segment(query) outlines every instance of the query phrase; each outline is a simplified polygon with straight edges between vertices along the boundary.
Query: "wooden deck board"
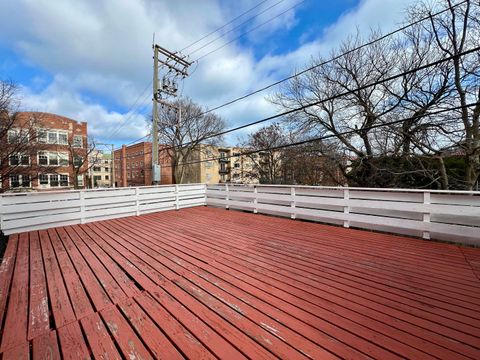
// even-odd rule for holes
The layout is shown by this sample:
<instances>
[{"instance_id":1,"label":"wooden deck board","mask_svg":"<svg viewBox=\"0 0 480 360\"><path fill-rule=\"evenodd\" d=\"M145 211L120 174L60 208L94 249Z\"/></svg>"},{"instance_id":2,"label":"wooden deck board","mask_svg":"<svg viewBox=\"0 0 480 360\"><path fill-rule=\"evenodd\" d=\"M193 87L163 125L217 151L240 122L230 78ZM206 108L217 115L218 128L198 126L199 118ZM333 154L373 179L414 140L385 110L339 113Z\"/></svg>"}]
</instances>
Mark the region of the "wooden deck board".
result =
<instances>
[{"instance_id":1,"label":"wooden deck board","mask_svg":"<svg viewBox=\"0 0 480 360\"><path fill-rule=\"evenodd\" d=\"M414 358L466 359L480 357L480 250L396 236L206 207L199 207L19 234L11 236L0 270L0 303L1 359L26 358L100 358L231 359L376 358L381 359Z\"/></svg>"}]
</instances>

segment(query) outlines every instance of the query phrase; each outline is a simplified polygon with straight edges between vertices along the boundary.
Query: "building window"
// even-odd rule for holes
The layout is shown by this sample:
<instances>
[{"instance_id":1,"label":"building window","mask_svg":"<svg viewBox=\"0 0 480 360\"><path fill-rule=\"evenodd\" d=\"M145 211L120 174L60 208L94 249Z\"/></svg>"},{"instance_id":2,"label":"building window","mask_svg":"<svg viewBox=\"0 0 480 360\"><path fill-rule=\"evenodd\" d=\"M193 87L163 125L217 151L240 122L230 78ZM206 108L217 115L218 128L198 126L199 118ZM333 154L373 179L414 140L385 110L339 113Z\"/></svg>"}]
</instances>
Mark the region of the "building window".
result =
<instances>
[{"instance_id":1,"label":"building window","mask_svg":"<svg viewBox=\"0 0 480 360\"><path fill-rule=\"evenodd\" d=\"M56 153L49 153L48 157L49 165L54 166L58 166L59 164L58 154Z\"/></svg>"},{"instance_id":2,"label":"building window","mask_svg":"<svg viewBox=\"0 0 480 360\"><path fill-rule=\"evenodd\" d=\"M84 147L83 146L83 137L80 135L74 135L73 140L73 147L80 148Z\"/></svg>"},{"instance_id":3,"label":"building window","mask_svg":"<svg viewBox=\"0 0 480 360\"><path fill-rule=\"evenodd\" d=\"M239 164L238 162L234 164L235 169L236 168L240 168L240 162Z\"/></svg>"},{"instance_id":4,"label":"building window","mask_svg":"<svg viewBox=\"0 0 480 360\"><path fill-rule=\"evenodd\" d=\"M43 129L39 129L38 131L37 129L37 141L40 143L47 143L47 131Z\"/></svg>"},{"instance_id":5,"label":"building window","mask_svg":"<svg viewBox=\"0 0 480 360\"><path fill-rule=\"evenodd\" d=\"M48 153L46 152L39 152L38 155L38 161L39 165L48 165Z\"/></svg>"},{"instance_id":6,"label":"building window","mask_svg":"<svg viewBox=\"0 0 480 360\"><path fill-rule=\"evenodd\" d=\"M49 183L49 178L47 174L40 174L39 177L39 184L42 185L48 185Z\"/></svg>"},{"instance_id":7,"label":"building window","mask_svg":"<svg viewBox=\"0 0 480 360\"><path fill-rule=\"evenodd\" d=\"M52 187L58 187L59 185L58 175L56 174L51 174L49 175L50 185Z\"/></svg>"},{"instance_id":8,"label":"building window","mask_svg":"<svg viewBox=\"0 0 480 360\"><path fill-rule=\"evenodd\" d=\"M105 167L104 170L105 172L109 172L110 171L109 167Z\"/></svg>"},{"instance_id":9,"label":"building window","mask_svg":"<svg viewBox=\"0 0 480 360\"><path fill-rule=\"evenodd\" d=\"M9 165L12 166L26 166L30 165L30 159L29 155L18 154L14 154L9 156Z\"/></svg>"},{"instance_id":10,"label":"building window","mask_svg":"<svg viewBox=\"0 0 480 360\"><path fill-rule=\"evenodd\" d=\"M58 132L58 143L62 145L67 145L68 143L68 134L65 132Z\"/></svg>"},{"instance_id":11,"label":"building window","mask_svg":"<svg viewBox=\"0 0 480 360\"><path fill-rule=\"evenodd\" d=\"M7 142L13 144L23 143L24 144L29 142L29 136L28 131L23 131L19 129L10 129L12 130L8 130L7 137Z\"/></svg>"},{"instance_id":12,"label":"building window","mask_svg":"<svg viewBox=\"0 0 480 360\"><path fill-rule=\"evenodd\" d=\"M79 167L83 165L83 161L82 157L78 155L74 155L73 164L75 167Z\"/></svg>"},{"instance_id":13,"label":"building window","mask_svg":"<svg viewBox=\"0 0 480 360\"><path fill-rule=\"evenodd\" d=\"M31 182L30 175L22 175L21 177L21 181L22 187L31 187Z\"/></svg>"},{"instance_id":14,"label":"building window","mask_svg":"<svg viewBox=\"0 0 480 360\"><path fill-rule=\"evenodd\" d=\"M10 175L9 178L10 187L13 188L18 187L20 186L20 182L19 180L20 176L18 175Z\"/></svg>"},{"instance_id":15,"label":"building window","mask_svg":"<svg viewBox=\"0 0 480 360\"><path fill-rule=\"evenodd\" d=\"M18 138L18 131L16 130L9 130L7 139L8 143L12 144L17 142Z\"/></svg>"},{"instance_id":16,"label":"building window","mask_svg":"<svg viewBox=\"0 0 480 360\"><path fill-rule=\"evenodd\" d=\"M39 180L39 186L44 187L68 187L69 185L69 175L67 174L39 174L38 178Z\"/></svg>"},{"instance_id":17,"label":"building window","mask_svg":"<svg viewBox=\"0 0 480 360\"><path fill-rule=\"evenodd\" d=\"M67 166L69 165L68 154L68 153L58 153L59 161L60 166Z\"/></svg>"},{"instance_id":18,"label":"building window","mask_svg":"<svg viewBox=\"0 0 480 360\"><path fill-rule=\"evenodd\" d=\"M101 170L101 168L99 167L95 167L97 166L93 167L93 171L96 172L100 172Z\"/></svg>"},{"instance_id":19,"label":"building window","mask_svg":"<svg viewBox=\"0 0 480 360\"><path fill-rule=\"evenodd\" d=\"M39 140L39 142L51 144L55 144L66 145L68 144L68 132L66 131L52 130L39 130L37 133Z\"/></svg>"},{"instance_id":20,"label":"building window","mask_svg":"<svg viewBox=\"0 0 480 360\"><path fill-rule=\"evenodd\" d=\"M78 175L77 178L77 182L79 187L83 187L84 185L84 179L83 175Z\"/></svg>"},{"instance_id":21,"label":"building window","mask_svg":"<svg viewBox=\"0 0 480 360\"><path fill-rule=\"evenodd\" d=\"M68 153L46 152L48 151L39 151L38 154L38 164L44 166L48 165L53 166L68 166L69 162L69 158Z\"/></svg>"},{"instance_id":22,"label":"building window","mask_svg":"<svg viewBox=\"0 0 480 360\"><path fill-rule=\"evenodd\" d=\"M51 131L49 131L48 134L48 143L51 144L56 144L57 142L58 136L57 132Z\"/></svg>"},{"instance_id":23,"label":"building window","mask_svg":"<svg viewBox=\"0 0 480 360\"><path fill-rule=\"evenodd\" d=\"M30 175L10 175L9 177L10 187L12 188L16 188L20 187L27 188L31 187L31 180Z\"/></svg>"},{"instance_id":24,"label":"building window","mask_svg":"<svg viewBox=\"0 0 480 360\"><path fill-rule=\"evenodd\" d=\"M69 177L70 176L66 175L61 174L60 177L60 186L63 187L68 187L69 183Z\"/></svg>"},{"instance_id":25,"label":"building window","mask_svg":"<svg viewBox=\"0 0 480 360\"><path fill-rule=\"evenodd\" d=\"M109 180L109 175L105 175L105 180Z\"/></svg>"}]
</instances>

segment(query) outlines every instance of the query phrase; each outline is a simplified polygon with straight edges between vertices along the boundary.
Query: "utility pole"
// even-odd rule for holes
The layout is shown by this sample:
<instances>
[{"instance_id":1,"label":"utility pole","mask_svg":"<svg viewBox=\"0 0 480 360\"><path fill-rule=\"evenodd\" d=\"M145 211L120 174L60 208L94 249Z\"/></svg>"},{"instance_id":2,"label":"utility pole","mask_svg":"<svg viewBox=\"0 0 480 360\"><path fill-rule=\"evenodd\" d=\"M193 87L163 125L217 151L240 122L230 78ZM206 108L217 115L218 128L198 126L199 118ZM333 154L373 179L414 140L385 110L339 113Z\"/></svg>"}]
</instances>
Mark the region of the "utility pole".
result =
<instances>
[{"instance_id":1,"label":"utility pole","mask_svg":"<svg viewBox=\"0 0 480 360\"><path fill-rule=\"evenodd\" d=\"M152 151L152 182L154 186L160 182L160 167L158 153L159 149L158 142L158 125L159 121L158 114L158 103L162 103L162 109L164 106L175 107L164 100L172 97L176 97L178 90L178 79L184 80L188 75L187 71L191 63L186 60L186 56L181 55L178 52L174 53L156 44L153 44L154 55L153 94L152 118L153 122L152 131L152 138L153 142ZM164 73L161 86L159 86L159 63Z\"/></svg>"},{"instance_id":2,"label":"utility pole","mask_svg":"<svg viewBox=\"0 0 480 360\"><path fill-rule=\"evenodd\" d=\"M160 168L158 158L158 101L159 93L158 84L158 49L156 45L154 45L154 63L153 86L153 94L152 115L153 125L152 130L153 134L152 138L153 142L152 155L152 175L153 185L157 185L160 180Z\"/></svg>"}]
</instances>

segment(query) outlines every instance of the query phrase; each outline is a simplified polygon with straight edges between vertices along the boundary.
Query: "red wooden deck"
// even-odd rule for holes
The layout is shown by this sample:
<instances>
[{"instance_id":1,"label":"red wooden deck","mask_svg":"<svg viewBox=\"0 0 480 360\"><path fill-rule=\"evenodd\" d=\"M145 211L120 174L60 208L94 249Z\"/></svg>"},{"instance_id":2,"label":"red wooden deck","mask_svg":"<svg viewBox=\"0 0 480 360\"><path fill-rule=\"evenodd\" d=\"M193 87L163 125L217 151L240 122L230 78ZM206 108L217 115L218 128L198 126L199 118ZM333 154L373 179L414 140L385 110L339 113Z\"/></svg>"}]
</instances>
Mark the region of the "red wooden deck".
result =
<instances>
[{"instance_id":1,"label":"red wooden deck","mask_svg":"<svg viewBox=\"0 0 480 360\"><path fill-rule=\"evenodd\" d=\"M0 271L0 351L2 359L41 358L121 358L134 359L157 358L225 359L302 358L378 358L451 359L480 358L480 250L395 236L211 208L202 207L11 235Z\"/></svg>"}]
</instances>

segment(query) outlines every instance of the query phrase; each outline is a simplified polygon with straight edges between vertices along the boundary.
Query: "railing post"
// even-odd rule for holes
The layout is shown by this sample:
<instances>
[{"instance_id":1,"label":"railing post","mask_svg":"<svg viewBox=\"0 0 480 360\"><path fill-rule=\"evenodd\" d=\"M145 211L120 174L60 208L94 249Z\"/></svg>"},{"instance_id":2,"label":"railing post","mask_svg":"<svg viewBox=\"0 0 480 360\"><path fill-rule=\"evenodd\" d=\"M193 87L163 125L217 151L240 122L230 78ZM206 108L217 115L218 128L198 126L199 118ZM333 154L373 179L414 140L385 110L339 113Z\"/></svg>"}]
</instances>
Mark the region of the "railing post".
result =
<instances>
[{"instance_id":1,"label":"railing post","mask_svg":"<svg viewBox=\"0 0 480 360\"><path fill-rule=\"evenodd\" d=\"M0 195L0 231L2 231L4 227L3 224L3 197L4 196Z\"/></svg>"},{"instance_id":2,"label":"railing post","mask_svg":"<svg viewBox=\"0 0 480 360\"><path fill-rule=\"evenodd\" d=\"M229 187L227 183L225 184L226 194L226 203L225 208L228 209L229 209Z\"/></svg>"},{"instance_id":3,"label":"railing post","mask_svg":"<svg viewBox=\"0 0 480 360\"><path fill-rule=\"evenodd\" d=\"M140 209L139 192L139 187L136 187L135 189L135 193L136 209L136 216L139 216L140 214Z\"/></svg>"},{"instance_id":4,"label":"railing post","mask_svg":"<svg viewBox=\"0 0 480 360\"><path fill-rule=\"evenodd\" d=\"M291 188L291 203L290 201L291 207L291 219L295 219L296 218L295 207L295 188L293 185Z\"/></svg>"},{"instance_id":5,"label":"railing post","mask_svg":"<svg viewBox=\"0 0 480 360\"><path fill-rule=\"evenodd\" d=\"M258 213L257 204L258 206L258 201L257 196L258 192L257 187L258 186L254 185L254 198L253 202L254 204L254 208L253 210L254 214Z\"/></svg>"},{"instance_id":6,"label":"railing post","mask_svg":"<svg viewBox=\"0 0 480 360\"><path fill-rule=\"evenodd\" d=\"M81 218L80 219L80 223L83 224L85 223L85 194L83 190L81 190L79 191L80 207L80 214Z\"/></svg>"},{"instance_id":7,"label":"railing post","mask_svg":"<svg viewBox=\"0 0 480 360\"><path fill-rule=\"evenodd\" d=\"M179 208L179 188L178 184L175 184L175 209L178 210Z\"/></svg>"},{"instance_id":8,"label":"railing post","mask_svg":"<svg viewBox=\"0 0 480 360\"><path fill-rule=\"evenodd\" d=\"M344 189L343 192L345 204L344 205L344 211L345 217L343 225L345 228L349 228L350 224L349 223L349 212L350 208L349 201L349 189Z\"/></svg>"},{"instance_id":9,"label":"railing post","mask_svg":"<svg viewBox=\"0 0 480 360\"><path fill-rule=\"evenodd\" d=\"M424 226L429 230L424 230L422 235L423 239L430 239L430 221L431 219L430 206L428 211L425 209L423 213L423 220ZM423 194L423 204L424 204L426 208L431 202L431 196L430 192L426 191Z\"/></svg>"},{"instance_id":10,"label":"railing post","mask_svg":"<svg viewBox=\"0 0 480 360\"><path fill-rule=\"evenodd\" d=\"M207 206L207 185L205 182L204 187L205 194L204 201L204 206Z\"/></svg>"}]
</instances>

